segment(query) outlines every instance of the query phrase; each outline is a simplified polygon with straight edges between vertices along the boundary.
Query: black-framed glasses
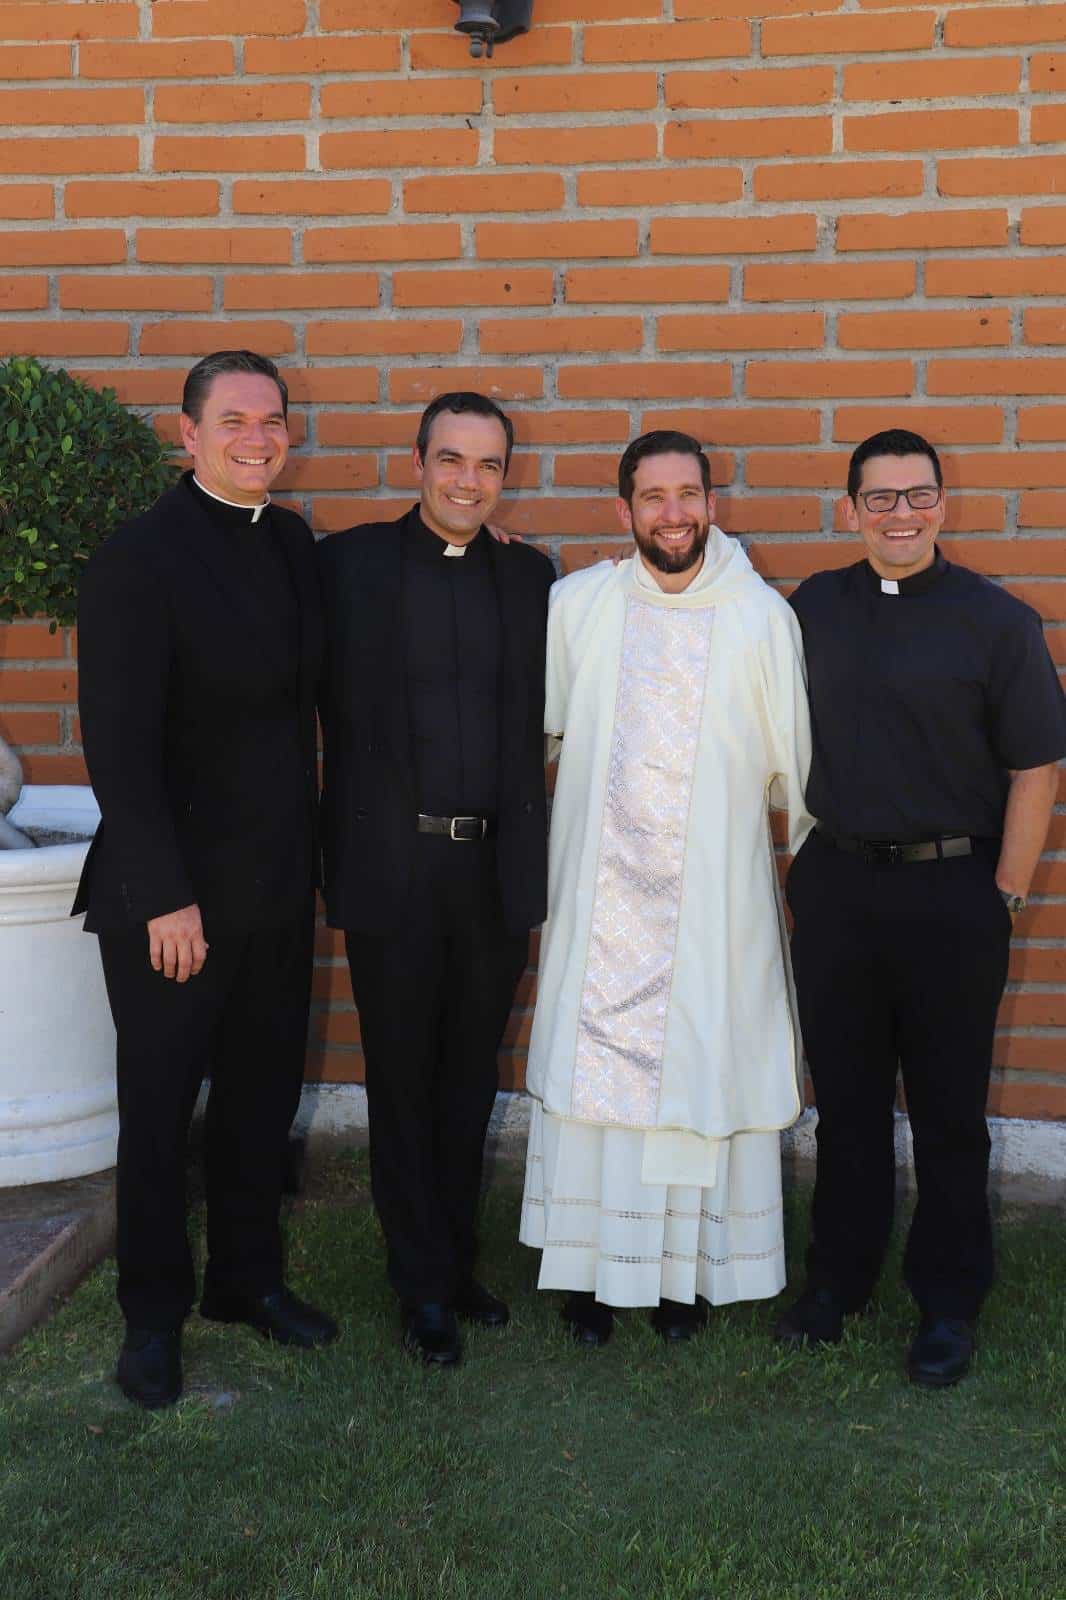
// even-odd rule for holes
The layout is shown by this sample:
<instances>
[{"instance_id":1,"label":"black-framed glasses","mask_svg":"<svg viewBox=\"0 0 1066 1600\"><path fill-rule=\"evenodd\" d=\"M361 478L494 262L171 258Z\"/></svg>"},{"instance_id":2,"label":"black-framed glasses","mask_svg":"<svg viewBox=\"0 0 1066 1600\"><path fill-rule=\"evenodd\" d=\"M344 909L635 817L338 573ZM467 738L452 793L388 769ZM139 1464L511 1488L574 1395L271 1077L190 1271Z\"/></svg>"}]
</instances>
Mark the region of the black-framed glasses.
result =
<instances>
[{"instance_id":1,"label":"black-framed glasses","mask_svg":"<svg viewBox=\"0 0 1066 1600\"><path fill-rule=\"evenodd\" d=\"M878 489L859 493L859 497L865 505L867 510L874 513L884 513L894 511L901 497L905 499L911 509L931 509L938 504L941 493L940 487L933 485L921 485L905 489Z\"/></svg>"}]
</instances>

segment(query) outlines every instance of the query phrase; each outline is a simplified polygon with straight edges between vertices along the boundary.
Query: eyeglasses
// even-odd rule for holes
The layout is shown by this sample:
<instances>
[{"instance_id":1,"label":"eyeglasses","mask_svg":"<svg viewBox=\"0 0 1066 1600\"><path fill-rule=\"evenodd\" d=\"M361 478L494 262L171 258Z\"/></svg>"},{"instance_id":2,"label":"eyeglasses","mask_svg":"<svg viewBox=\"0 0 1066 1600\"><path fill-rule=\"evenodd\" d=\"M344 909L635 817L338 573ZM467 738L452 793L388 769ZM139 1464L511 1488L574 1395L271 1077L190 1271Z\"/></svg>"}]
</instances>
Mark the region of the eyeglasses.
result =
<instances>
[{"instance_id":1,"label":"eyeglasses","mask_svg":"<svg viewBox=\"0 0 1066 1600\"><path fill-rule=\"evenodd\" d=\"M934 485L923 485L900 490L884 489L862 492L858 496L864 503L868 511L875 513L886 513L895 511L901 497L905 498L910 509L931 509L937 505L940 499L941 491L939 487Z\"/></svg>"}]
</instances>

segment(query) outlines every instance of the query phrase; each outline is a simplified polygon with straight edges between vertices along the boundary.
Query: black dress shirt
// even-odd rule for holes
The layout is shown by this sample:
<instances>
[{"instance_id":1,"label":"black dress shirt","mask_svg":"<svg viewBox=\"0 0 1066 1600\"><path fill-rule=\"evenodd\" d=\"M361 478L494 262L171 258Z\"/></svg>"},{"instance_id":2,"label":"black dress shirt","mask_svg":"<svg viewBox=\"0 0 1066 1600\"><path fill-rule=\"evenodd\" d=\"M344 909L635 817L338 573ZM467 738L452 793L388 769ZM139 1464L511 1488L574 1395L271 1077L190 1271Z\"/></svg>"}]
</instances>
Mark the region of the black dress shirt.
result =
<instances>
[{"instance_id":1,"label":"black dress shirt","mask_svg":"<svg viewBox=\"0 0 1066 1600\"><path fill-rule=\"evenodd\" d=\"M432 815L495 815L498 802L500 631L499 604L487 546L488 536L482 529L459 555L448 555L449 545L415 516L405 524L403 595L406 673L418 811Z\"/></svg>"},{"instance_id":2,"label":"black dress shirt","mask_svg":"<svg viewBox=\"0 0 1066 1600\"><path fill-rule=\"evenodd\" d=\"M870 840L917 841L954 833L997 838L1001 833L1010 770L1038 767L1066 755L1066 704L1037 613L986 578L948 562L937 552L932 567L886 585L865 560L844 569L819 573L803 582L791 597L804 637L812 717L813 757L806 798L811 813L834 832Z\"/></svg>"}]
</instances>

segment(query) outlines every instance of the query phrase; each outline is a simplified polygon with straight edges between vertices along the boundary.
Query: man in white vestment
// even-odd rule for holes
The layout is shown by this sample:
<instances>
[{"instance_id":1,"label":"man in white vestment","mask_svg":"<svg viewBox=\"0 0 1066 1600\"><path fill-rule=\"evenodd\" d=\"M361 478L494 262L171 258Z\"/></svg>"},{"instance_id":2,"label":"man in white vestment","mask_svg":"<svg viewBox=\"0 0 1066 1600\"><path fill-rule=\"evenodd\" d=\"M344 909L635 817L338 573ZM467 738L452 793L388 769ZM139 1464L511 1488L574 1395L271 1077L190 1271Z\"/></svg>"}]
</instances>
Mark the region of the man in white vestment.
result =
<instances>
[{"instance_id":1,"label":"man in white vestment","mask_svg":"<svg viewBox=\"0 0 1066 1600\"><path fill-rule=\"evenodd\" d=\"M548 629L546 733L562 740L550 835L549 895L526 1081L533 1100L520 1239L543 1252L538 1287L570 1291L562 1311L579 1343L595 1347L610 1338L614 1307L652 1306L652 1322L667 1341L688 1339L703 1323L708 1305L775 1296L785 1284L779 1133L799 1115L799 1041L767 805L787 806L793 852L812 826L802 797L811 751L800 631L788 604L755 574L742 548L715 526L709 464L698 442L684 433L657 430L633 441L620 459L618 513L636 542L636 557L574 573L552 588Z\"/></svg>"}]
</instances>

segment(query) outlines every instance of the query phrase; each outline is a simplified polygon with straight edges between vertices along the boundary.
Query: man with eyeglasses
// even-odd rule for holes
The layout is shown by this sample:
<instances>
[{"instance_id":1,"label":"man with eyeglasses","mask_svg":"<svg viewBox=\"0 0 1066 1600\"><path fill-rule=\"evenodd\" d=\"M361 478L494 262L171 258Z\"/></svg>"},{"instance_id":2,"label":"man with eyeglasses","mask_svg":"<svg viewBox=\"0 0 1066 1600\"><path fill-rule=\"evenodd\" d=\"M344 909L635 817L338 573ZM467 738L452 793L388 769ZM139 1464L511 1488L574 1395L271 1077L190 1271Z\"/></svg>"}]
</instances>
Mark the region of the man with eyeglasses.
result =
<instances>
[{"instance_id":1,"label":"man with eyeglasses","mask_svg":"<svg viewBox=\"0 0 1066 1600\"><path fill-rule=\"evenodd\" d=\"M839 1342L845 1315L863 1309L874 1287L890 1234L894 1200L894 1108L897 1072L901 1070L913 1138L918 1201L904 1256L904 1276L922 1317L907 1360L910 1378L930 1388L955 1384L970 1368L975 1320L993 1278L993 1251L987 1193L989 1142L985 1114L996 1014L1006 979L1010 938L1046 839L1066 737L1063 694L1035 612L996 584L945 559L935 544L946 514L943 478L935 448L915 433L893 428L863 441L851 457L844 511L848 527L866 544L865 560L808 578L791 598L805 638L814 749L806 803L818 822L793 863L786 892L794 919L792 954L803 1034L818 1107L818 1159L806 1288L774 1328L780 1342L809 1346Z\"/></svg>"}]
</instances>

